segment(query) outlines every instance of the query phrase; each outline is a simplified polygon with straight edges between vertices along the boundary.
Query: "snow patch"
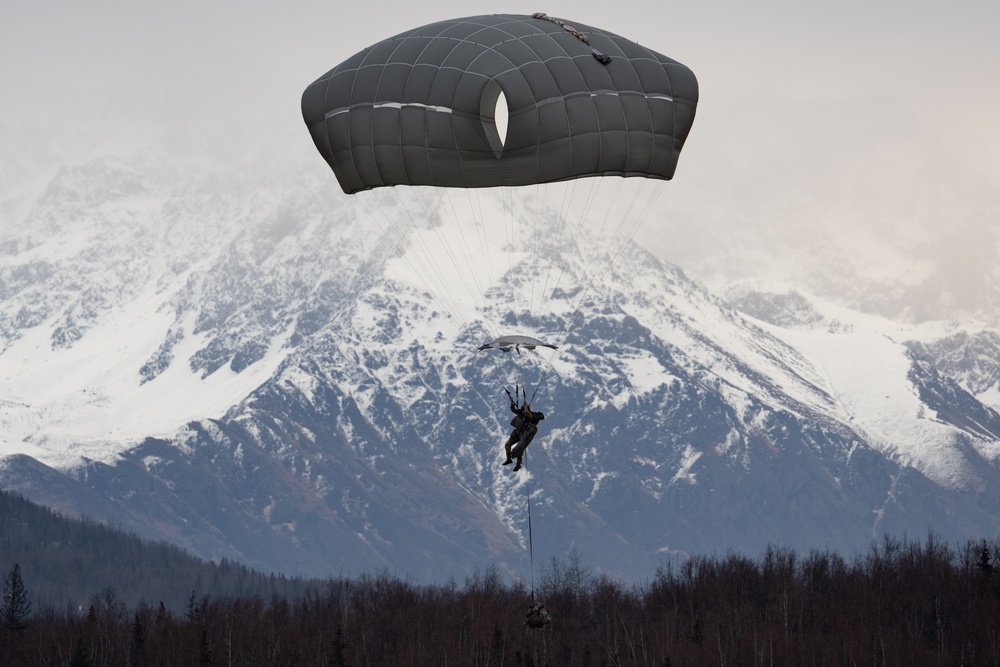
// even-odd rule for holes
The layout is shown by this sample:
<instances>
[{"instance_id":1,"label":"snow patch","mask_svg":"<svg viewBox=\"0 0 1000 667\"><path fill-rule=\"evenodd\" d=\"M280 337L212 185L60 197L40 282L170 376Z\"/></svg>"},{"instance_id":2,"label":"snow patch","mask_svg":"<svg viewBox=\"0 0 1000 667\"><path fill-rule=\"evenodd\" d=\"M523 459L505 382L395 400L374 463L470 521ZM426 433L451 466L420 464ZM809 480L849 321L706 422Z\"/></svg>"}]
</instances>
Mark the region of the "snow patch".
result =
<instances>
[{"instance_id":1,"label":"snow patch","mask_svg":"<svg viewBox=\"0 0 1000 667\"><path fill-rule=\"evenodd\" d=\"M924 405L908 376L912 363L905 346L876 331L858 331L838 334L820 330L806 331L789 331L779 334L807 355L826 377L829 390L837 402L843 417L875 447L905 465L911 465L937 483L949 488L961 488L975 474L957 444L957 428L936 420L936 415Z\"/></svg>"},{"instance_id":2,"label":"snow patch","mask_svg":"<svg viewBox=\"0 0 1000 667\"><path fill-rule=\"evenodd\" d=\"M669 484L673 484L677 482L684 482L690 485L696 484L696 474L693 470L694 465L703 454L696 450L690 445L686 445L682 456L678 470L671 479Z\"/></svg>"},{"instance_id":3,"label":"snow patch","mask_svg":"<svg viewBox=\"0 0 1000 667\"><path fill-rule=\"evenodd\" d=\"M173 322L173 314L151 307L157 296L151 289L144 296L116 308L69 347L53 348L50 343L53 321L29 329L2 354L0 378L0 454L25 453L55 468L69 468L83 459L114 462L122 451L149 437L172 438L182 426L191 421L219 418L272 376L289 351L283 346L289 333L274 340L263 358L237 374L226 365L204 379L187 362L204 342L204 336L187 335L174 347L174 361L156 378L142 384L138 370L158 346Z\"/></svg>"}]
</instances>

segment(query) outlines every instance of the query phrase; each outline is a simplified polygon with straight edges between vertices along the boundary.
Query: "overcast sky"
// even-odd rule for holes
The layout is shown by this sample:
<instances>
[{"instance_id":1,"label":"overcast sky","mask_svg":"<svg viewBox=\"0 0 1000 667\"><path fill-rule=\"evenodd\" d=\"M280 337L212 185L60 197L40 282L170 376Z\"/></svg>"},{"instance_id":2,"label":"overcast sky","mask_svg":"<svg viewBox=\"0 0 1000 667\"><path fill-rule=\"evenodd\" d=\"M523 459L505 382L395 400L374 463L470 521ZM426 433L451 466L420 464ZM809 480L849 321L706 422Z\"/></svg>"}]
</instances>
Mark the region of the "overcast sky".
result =
<instances>
[{"instance_id":1,"label":"overcast sky","mask_svg":"<svg viewBox=\"0 0 1000 667\"><path fill-rule=\"evenodd\" d=\"M939 171L982 180L984 198L1000 192L1000 3L995 0L845 0L836 4L788 0L706 2L562 0L553 4L421 2L314 2L272 3L237 1L146 3L64 2L7 2L0 25L0 147L5 136L39 132L58 138L67 159L110 154L132 159L139 155L181 159L206 146L237 159L249 152L280 163L283 155L306 156L322 169L299 113L299 97L307 84L358 50L405 29L458 15L544 12L567 20L601 27L647 45L690 66L699 78L701 93L698 115L673 183L679 199L712 199L705 208L747 211L748 224L756 224L751 211L785 201L793 193L829 209L828 197L844 198L843 189L826 193L826 182L842 171L861 172L858 182L880 183L888 174L920 163L926 175L889 178L903 190ZM916 189L872 206L892 210L895 201L921 199Z\"/></svg>"},{"instance_id":2,"label":"overcast sky","mask_svg":"<svg viewBox=\"0 0 1000 667\"><path fill-rule=\"evenodd\" d=\"M783 108L787 101L816 101L856 116L866 114L866 105L898 109L921 123L934 138L956 146L966 159L1000 184L1000 52L1000 4L992 0L847 0L837 3L766 0L759 2L617 2L578 0L545 7L532 3L376 2L192 2L149 3L39 2L7 3L0 28L1 116L9 123L40 121L80 133L79 141L111 141L128 146L128 133L136 131L127 121L202 120L214 112L219 123L258 119L299 124L298 98L305 85L348 56L382 38L408 28L461 14L539 11L608 29L650 46L692 67L701 82L702 100L692 146L714 134L753 132L779 140ZM775 125L735 130L741 106L774 109ZM86 129L101 116L112 126L95 135ZM829 147L815 146L813 159L820 160Z\"/></svg>"}]
</instances>

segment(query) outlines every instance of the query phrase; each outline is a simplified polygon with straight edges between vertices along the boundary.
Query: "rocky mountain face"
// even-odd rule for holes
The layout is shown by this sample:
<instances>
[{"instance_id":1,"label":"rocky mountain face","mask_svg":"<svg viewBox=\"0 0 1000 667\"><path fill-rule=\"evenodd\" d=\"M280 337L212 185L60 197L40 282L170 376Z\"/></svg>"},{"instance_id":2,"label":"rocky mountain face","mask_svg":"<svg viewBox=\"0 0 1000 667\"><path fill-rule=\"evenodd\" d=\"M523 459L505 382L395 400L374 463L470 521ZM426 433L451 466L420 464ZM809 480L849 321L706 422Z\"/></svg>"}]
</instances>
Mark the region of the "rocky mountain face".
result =
<instances>
[{"instance_id":1,"label":"rocky mountain face","mask_svg":"<svg viewBox=\"0 0 1000 667\"><path fill-rule=\"evenodd\" d=\"M514 246L524 222L517 207L506 209L511 233L495 245L505 258L487 281L472 280L476 266L446 265L441 252L461 237L443 202L400 199L383 216L398 220L415 210L416 223L387 228L339 195L330 181L293 178L175 178L99 161L64 168L49 176L28 204L8 198L0 247L0 484L37 502L71 513L79 512L182 545L202 557L235 559L259 569L306 575L357 574L381 566L428 581L444 581L496 563L516 577L528 576L529 537L536 562L577 552L595 570L639 581L667 559L694 553L758 552L771 543L798 549L864 550L884 534L957 540L1000 532L1000 390L1000 335L977 324L902 325L837 308L786 286L747 285L716 295L627 239L614 249L588 242L587 233L534 235L530 253ZM501 385L520 380L538 391L532 405L547 414L521 474L500 465L510 415ZM514 330L559 343L559 352L473 353L490 336ZM531 275L559 276L557 288L543 281L544 308L495 298Z\"/></svg>"}]
</instances>

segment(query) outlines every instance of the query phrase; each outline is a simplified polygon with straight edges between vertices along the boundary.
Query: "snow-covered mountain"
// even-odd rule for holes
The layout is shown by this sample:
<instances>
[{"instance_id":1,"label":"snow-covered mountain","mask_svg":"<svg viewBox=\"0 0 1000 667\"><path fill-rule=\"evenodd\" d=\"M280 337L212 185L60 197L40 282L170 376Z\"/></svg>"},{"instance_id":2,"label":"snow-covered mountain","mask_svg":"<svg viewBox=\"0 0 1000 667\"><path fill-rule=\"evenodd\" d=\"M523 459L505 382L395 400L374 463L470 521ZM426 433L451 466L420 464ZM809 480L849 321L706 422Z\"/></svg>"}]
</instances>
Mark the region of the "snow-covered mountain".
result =
<instances>
[{"instance_id":1,"label":"snow-covered mountain","mask_svg":"<svg viewBox=\"0 0 1000 667\"><path fill-rule=\"evenodd\" d=\"M105 160L62 167L0 196L0 277L0 483L46 505L99 518L184 545L201 556L234 558L258 568L311 575L354 574L380 566L438 581L498 562L517 577L527 573L529 498L536 560L577 551L598 570L630 578L647 577L665 558L696 552L757 551L770 544L855 551L886 534L964 539L1000 531L1000 334L974 321L906 325L840 308L789 286L745 282L717 295L642 249L629 230L604 234L575 224L575 213L484 192L466 201L475 215L455 212L456 201L428 193L398 193L348 203L325 173L181 177ZM533 406L547 414L522 474L500 465L509 416L500 383L518 379L540 389ZM474 350L494 335L516 331L554 341L561 349L492 357ZM574 198L595 209L604 194L592 191Z\"/></svg>"}]
</instances>

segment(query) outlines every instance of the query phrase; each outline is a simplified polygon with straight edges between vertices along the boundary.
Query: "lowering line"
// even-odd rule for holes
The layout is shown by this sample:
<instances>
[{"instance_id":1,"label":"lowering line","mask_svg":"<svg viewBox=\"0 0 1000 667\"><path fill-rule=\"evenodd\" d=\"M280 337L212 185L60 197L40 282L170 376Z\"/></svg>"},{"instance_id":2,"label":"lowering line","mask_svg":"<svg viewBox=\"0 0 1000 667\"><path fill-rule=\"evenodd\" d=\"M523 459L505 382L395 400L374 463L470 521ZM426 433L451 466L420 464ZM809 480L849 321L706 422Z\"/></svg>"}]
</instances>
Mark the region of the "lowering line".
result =
<instances>
[{"instance_id":1,"label":"lowering line","mask_svg":"<svg viewBox=\"0 0 1000 667\"><path fill-rule=\"evenodd\" d=\"M529 556L530 570L531 592L531 603L533 609L535 607L534 582L533 551L533 539L532 530L530 494L530 480L526 480L525 486L526 492L527 508L529 535ZM525 461L524 467L527 468L526 461L526 449L522 456Z\"/></svg>"},{"instance_id":2,"label":"lowering line","mask_svg":"<svg viewBox=\"0 0 1000 667\"><path fill-rule=\"evenodd\" d=\"M540 629L551 622L551 617L542 604L537 603L535 598L534 585L533 542L533 536L531 515L530 490L530 481L526 480L525 484L527 505L529 536L529 560L531 573L530 576L531 606L525 617L524 624L530 628L535 629Z\"/></svg>"}]
</instances>

